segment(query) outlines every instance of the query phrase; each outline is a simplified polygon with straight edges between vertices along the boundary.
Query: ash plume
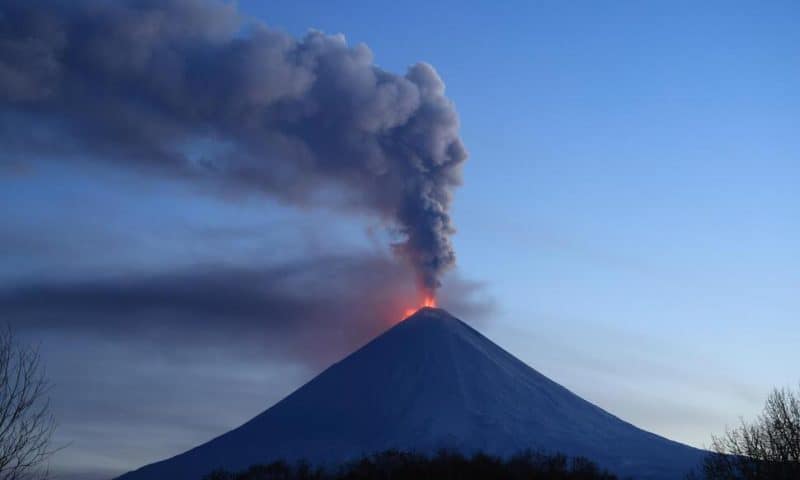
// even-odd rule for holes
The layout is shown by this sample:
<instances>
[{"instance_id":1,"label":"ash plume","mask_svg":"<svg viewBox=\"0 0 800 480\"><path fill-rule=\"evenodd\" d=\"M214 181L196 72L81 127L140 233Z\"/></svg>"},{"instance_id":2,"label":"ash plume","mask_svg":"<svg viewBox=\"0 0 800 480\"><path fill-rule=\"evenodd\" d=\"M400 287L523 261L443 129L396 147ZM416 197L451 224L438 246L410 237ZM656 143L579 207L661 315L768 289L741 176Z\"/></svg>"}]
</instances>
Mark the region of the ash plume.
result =
<instances>
[{"instance_id":1,"label":"ash plume","mask_svg":"<svg viewBox=\"0 0 800 480\"><path fill-rule=\"evenodd\" d=\"M432 292L439 286L442 273L455 263L449 207L467 154L458 133L459 121L452 102L444 96L444 84L430 64L416 63L402 77L375 66L371 51L364 45L348 46L343 36L312 31L299 40L239 14L232 4L197 0L52 1L34 0L0 0L0 141L13 161L47 158L67 162L94 161L127 165L141 172L168 175L218 186L227 191L264 193L296 205L321 205L367 212L386 220L401 237L394 250L413 267L421 287Z\"/></svg>"}]
</instances>

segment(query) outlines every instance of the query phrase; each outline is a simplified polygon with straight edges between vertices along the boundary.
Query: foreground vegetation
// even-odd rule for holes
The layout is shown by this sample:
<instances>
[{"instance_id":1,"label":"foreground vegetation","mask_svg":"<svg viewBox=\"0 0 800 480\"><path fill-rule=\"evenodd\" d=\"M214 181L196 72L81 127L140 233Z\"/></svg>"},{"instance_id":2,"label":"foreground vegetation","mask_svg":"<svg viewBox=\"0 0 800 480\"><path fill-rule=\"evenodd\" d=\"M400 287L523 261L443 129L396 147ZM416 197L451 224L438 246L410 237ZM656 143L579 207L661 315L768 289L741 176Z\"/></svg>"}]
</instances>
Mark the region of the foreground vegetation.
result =
<instances>
[{"instance_id":1,"label":"foreground vegetation","mask_svg":"<svg viewBox=\"0 0 800 480\"><path fill-rule=\"evenodd\" d=\"M743 422L737 427L729 430L722 436L714 438L711 446L713 451L704 463L700 477L707 480L800 480L800 392L784 389L775 389L768 398L762 413L754 422Z\"/></svg>"},{"instance_id":2,"label":"foreground vegetation","mask_svg":"<svg viewBox=\"0 0 800 480\"><path fill-rule=\"evenodd\" d=\"M55 421L51 412L49 400L47 396L49 385L45 377L39 351L35 348L19 342L8 327L0 328L0 480L9 480L32 479L46 476L45 463L53 451L50 441L55 428Z\"/></svg>"},{"instance_id":3,"label":"foreground vegetation","mask_svg":"<svg viewBox=\"0 0 800 480\"><path fill-rule=\"evenodd\" d=\"M591 461L581 457L571 458L561 455L546 455L530 452L526 452L505 460L480 453L467 458L459 453L443 451L432 457L395 451L388 451L352 462L334 471L327 471L302 462L295 465L280 461L264 465L253 466L241 472L216 471L206 476L203 480L360 480L364 479L399 480L497 479L522 480L615 480L617 477L601 469Z\"/></svg>"}]
</instances>

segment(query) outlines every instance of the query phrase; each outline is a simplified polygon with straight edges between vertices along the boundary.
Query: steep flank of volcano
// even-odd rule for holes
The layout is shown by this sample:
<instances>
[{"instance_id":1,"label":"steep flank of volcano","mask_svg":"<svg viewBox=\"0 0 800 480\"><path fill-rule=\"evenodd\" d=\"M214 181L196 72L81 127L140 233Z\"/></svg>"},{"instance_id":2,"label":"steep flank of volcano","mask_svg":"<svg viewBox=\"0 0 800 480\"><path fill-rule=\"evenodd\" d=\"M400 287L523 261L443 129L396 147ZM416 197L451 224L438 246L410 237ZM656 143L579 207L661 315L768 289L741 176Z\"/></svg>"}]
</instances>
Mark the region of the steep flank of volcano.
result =
<instances>
[{"instance_id":1,"label":"steep flank of volcano","mask_svg":"<svg viewBox=\"0 0 800 480\"><path fill-rule=\"evenodd\" d=\"M478 450L503 456L530 449L584 456L621 475L645 479L677 479L700 462L704 452L642 430L589 403L521 362L472 328L440 308L423 308L324 372L249 422L188 452L123 475L119 480L195 480L217 467L235 470L277 459L299 459L332 464L390 448L430 453L440 448L453 448L469 453Z\"/></svg>"}]
</instances>

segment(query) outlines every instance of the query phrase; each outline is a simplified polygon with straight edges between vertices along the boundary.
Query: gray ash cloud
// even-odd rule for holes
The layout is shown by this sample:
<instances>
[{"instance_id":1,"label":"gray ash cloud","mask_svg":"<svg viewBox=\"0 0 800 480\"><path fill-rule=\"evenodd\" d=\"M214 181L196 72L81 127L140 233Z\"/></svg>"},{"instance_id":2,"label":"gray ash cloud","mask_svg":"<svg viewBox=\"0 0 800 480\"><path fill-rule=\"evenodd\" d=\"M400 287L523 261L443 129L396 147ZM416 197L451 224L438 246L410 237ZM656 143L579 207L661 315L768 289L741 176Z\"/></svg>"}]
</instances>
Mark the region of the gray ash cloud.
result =
<instances>
[{"instance_id":1,"label":"gray ash cloud","mask_svg":"<svg viewBox=\"0 0 800 480\"><path fill-rule=\"evenodd\" d=\"M364 45L348 46L342 36L311 32L299 40L239 14L231 4L196 0L52 1L30 0L2 0L0 6L0 141L13 161L44 157L73 162L90 160L125 165L142 172L204 182L232 191L263 193L293 204L330 206L373 214L388 222L401 237L394 250L414 268L421 288L435 291L444 273L455 261L451 238L454 229L449 214L453 190L460 182L460 171L467 154L458 132L459 120L452 102L444 95L444 84L430 64L413 64L403 76L390 73L375 65L371 51Z\"/></svg>"}]
</instances>

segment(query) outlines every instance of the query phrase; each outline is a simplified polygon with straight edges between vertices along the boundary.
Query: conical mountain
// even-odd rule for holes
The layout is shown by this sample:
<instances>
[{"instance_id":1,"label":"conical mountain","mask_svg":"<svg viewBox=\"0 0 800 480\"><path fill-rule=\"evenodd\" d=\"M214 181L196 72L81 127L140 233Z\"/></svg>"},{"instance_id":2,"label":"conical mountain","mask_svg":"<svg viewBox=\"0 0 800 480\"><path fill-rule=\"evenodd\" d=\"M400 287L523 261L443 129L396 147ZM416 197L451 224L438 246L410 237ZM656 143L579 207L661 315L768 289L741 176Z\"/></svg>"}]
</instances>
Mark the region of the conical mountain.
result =
<instances>
[{"instance_id":1,"label":"conical mountain","mask_svg":"<svg viewBox=\"0 0 800 480\"><path fill-rule=\"evenodd\" d=\"M294 460L303 458L315 463L333 464L391 448L427 453L443 448L459 449L465 453L477 451L506 456L527 448L587 457L619 475L645 479L678 479L698 464L704 452L639 429L612 415L543 376L443 309L424 308L328 369L278 403L240 427L184 453L121 476L118 480L196 480L217 467L235 470L277 459Z\"/></svg>"}]
</instances>

